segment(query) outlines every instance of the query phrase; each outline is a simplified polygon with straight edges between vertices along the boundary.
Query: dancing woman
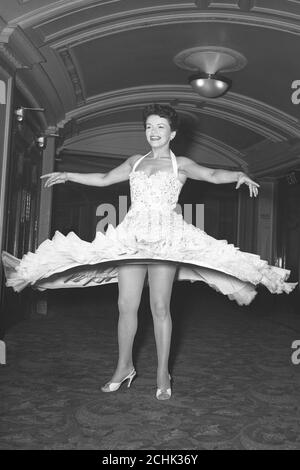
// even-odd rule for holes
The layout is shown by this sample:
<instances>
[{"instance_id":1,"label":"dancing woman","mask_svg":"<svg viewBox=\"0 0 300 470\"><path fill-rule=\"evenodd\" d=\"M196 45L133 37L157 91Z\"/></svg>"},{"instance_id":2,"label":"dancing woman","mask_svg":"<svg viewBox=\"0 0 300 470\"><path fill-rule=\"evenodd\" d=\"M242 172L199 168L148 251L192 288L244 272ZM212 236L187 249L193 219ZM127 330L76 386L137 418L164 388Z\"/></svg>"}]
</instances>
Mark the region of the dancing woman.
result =
<instances>
[{"instance_id":1,"label":"dancing woman","mask_svg":"<svg viewBox=\"0 0 300 470\"><path fill-rule=\"evenodd\" d=\"M257 197L259 185L242 172L206 168L185 157L175 157L170 148L170 141L175 137L178 126L178 116L171 106L153 104L144 109L144 122L146 138L151 150L145 155L133 155L121 165L107 173L82 174L65 172L55 172L43 176L46 188L68 181L88 185L102 187L129 180L130 184L132 205L124 220L115 228L109 226L105 235L98 232L92 243L82 241L72 232L65 237L57 231L53 239L42 243L35 253L29 253L19 260L4 252L3 257L8 285L19 291L29 284L39 289L68 287L93 286L101 283L118 281L119 291L118 305L119 309L118 335L119 357L116 369L110 381L101 388L103 392L112 392L117 390L126 379L129 387L136 374L132 356L133 343L137 328L137 314L145 278L148 273L151 309L153 317L158 364L156 399L163 400L171 398L171 379L168 367L172 325L170 310L170 300L174 278L204 281L212 287L242 305L250 303L256 294L255 286L261 282L273 293L290 292L296 284L285 282L289 275L289 271L269 265L257 255L242 252L237 248L223 240L216 240L191 224L186 223L181 215L175 211L179 194L187 178L209 182L214 184L235 183L237 189L243 184L248 185L250 197Z\"/></svg>"}]
</instances>

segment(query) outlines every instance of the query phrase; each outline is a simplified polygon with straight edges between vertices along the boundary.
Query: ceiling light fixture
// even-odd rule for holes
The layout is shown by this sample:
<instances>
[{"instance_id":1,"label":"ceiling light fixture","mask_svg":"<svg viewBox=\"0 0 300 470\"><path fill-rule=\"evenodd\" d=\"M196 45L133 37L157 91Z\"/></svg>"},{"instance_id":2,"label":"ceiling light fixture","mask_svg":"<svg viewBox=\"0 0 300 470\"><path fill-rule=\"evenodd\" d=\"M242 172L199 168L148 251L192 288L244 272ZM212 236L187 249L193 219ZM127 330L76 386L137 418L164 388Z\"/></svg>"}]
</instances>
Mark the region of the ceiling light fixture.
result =
<instances>
[{"instance_id":1,"label":"ceiling light fixture","mask_svg":"<svg viewBox=\"0 0 300 470\"><path fill-rule=\"evenodd\" d=\"M239 52L229 48L218 46L197 46L180 51L173 59L176 65L181 68L187 70L192 71L193 75L188 79L190 85L197 94L204 99L217 98L225 94L232 87L232 81L222 73L232 72L243 69L247 63L247 59Z\"/></svg>"},{"instance_id":2,"label":"ceiling light fixture","mask_svg":"<svg viewBox=\"0 0 300 470\"><path fill-rule=\"evenodd\" d=\"M201 96L205 98L216 98L221 96L227 92L232 84L231 80L217 73L212 74L200 72L189 77L189 83L195 92Z\"/></svg>"}]
</instances>

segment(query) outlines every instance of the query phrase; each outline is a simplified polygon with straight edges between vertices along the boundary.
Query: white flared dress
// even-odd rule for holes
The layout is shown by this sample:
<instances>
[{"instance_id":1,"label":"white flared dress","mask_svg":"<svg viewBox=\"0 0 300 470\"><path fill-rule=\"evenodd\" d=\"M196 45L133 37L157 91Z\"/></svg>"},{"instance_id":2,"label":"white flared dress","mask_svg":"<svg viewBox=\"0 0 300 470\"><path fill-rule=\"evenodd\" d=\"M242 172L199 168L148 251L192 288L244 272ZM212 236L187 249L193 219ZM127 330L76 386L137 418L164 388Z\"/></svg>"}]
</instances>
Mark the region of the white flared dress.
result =
<instances>
[{"instance_id":1,"label":"white flared dress","mask_svg":"<svg viewBox=\"0 0 300 470\"><path fill-rule=\"evenodd\" d=\"M290 271L270 265L257 255L241 251L236 247L225 240L217 240L195 226L184 221L182 215L175 210L182 184L178 178L178 170L175 156L171 151L172 171L158 171L150 176L137 168L144 156L135 163L129 178L132 204L123 221L115 228L109 224L105 235L98 231L92 243L81 240L73 231L66 236L57 231L53 238L45 241L38 247L35 253L29 252L20 260L4 251L2 257L7 280L6 284L18 292L30 285L40 290L50 289L94 286L118 281L118 265L125 263L177 263L176 280L202 281L241 305L248 305L256 295L256 286L261 283L273 293L290 293L297 283L286 283Z\"/></svg>"}]
</instances>

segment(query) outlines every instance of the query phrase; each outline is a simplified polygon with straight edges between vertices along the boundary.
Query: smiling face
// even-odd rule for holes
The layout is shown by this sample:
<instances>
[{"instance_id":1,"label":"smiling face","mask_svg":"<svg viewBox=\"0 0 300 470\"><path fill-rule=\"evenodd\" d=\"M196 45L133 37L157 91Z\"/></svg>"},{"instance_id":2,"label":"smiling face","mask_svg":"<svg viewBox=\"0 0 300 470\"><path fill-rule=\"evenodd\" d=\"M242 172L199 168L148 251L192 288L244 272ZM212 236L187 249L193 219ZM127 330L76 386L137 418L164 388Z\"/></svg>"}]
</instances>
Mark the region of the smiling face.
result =
<instances>
[{"instance_id":1,"label":"smiling face","mask_svg":"<svg viewBox=\"0 0 300 470\"><path fill-rule=\"evenodd\" d=\"M168 119L161 117L158 115L150 115L147 119L146 123L146 127L145 131L147 140L151 147L156 148L165 147L163 146L169 145L170 140L174 138L176 134L176 131L172 131Z\"/></svg>"}]
</instances>

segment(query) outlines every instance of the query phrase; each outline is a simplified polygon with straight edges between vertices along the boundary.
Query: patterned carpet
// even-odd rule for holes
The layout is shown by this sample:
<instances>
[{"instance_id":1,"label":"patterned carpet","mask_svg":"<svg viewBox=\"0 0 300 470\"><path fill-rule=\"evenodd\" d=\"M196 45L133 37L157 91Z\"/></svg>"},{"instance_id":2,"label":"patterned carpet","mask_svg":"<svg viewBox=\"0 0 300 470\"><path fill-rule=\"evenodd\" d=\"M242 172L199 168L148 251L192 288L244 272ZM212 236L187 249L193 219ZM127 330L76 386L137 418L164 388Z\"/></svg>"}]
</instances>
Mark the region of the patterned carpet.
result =
<instances>
[{"instance_id":1,"label":"patterned carpet","mask_svg":"<svg viewBox=\"0 0 300 470\"><path fill-rule=\"evenodd\" d=\"M162 402L155 399L155 379L156 355L147 289L142 300L135 351L135 362L138 374L130 389L124 386L117 393L103 394L99 387L111 377L117 357L116 328L117 319L116 286L50 293L50 312L48 316L35 316L14 326L6 335L7 365L1 367L1 406L0 449L58 449L153 450L250 449L300 449L300 365L294 365L291 360L291 343L300 337L300 315L285 296L259 295L251 306L242 308L199 283L191 284L181 283L175 285L172 303L174 330L171 363L171 372L174 379L172 400Z\"/></svg>"}]
</instances>

